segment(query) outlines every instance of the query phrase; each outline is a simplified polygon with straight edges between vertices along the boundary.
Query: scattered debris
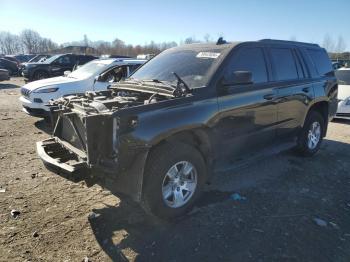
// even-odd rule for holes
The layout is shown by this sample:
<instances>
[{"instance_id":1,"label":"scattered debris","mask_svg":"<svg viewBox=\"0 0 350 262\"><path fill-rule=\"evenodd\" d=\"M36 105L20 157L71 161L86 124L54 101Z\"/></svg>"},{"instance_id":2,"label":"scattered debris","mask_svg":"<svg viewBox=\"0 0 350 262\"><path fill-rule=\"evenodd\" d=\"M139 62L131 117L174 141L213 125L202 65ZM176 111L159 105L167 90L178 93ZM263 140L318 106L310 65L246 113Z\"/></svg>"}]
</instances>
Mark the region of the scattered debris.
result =
<instances>
[{"instance_id":1,"label":"scattered debris","mask_svg":"<svg viewBox=\"0 0 350 262\"><path fill-rule=\"evenodd\" d=\"M264 233L264 231L260 229L254 228L253 231L261 233Z\"/></svg>"},{"instance_id":2,"label":"scattered debris","mask_svg":"<svg viewBox=\"0 0 350 262\"><path fill-rule=\"evenodd\" d=\"M317 225L323 227L325 227L329 224L327 222L319 218L314 218L313 220Z\"/></svg>"},{"instance_id":3,"label":"scattered debris","mask_svg":"<svg viewBox=\"0 0 350 262\"><path fill-rule=\"evenodd\" d=\"M0 193L5 193L6 192L6 188L0 188Z\"/></svg>"},{"instance_id":4,"label":"scattered debris","mask_svg":"<svg viewBox=\"0 0 350 262\"><path fill-rule=\"evenodd\" d=\"M246 200L247 198L243 196L239 195L241 194L235 193L233 194L229 197L233 200L237 201Z\"/></svg>"},{"instance_id":5,"label":"scattered debris","mask_svg":"<svg viewBox=\"0 0 350 262\"><path fill-rule=\"evenodd\" d=\"M12 211L10 212L12 217L16 219L18 218L21 213L19 210L18 210L12 209L14 210L10 210Z\"/></svg>"},{"instance_id":6,"label":"scattered debris","mask_svg":"<svg viewBox=\"0 0 350 262\"><path fill-rule=\"evenodd\" d=\"M88 215L88 219L95 219L99 217L101 215L94 212L92 212Z\"/></svg>"},{"instance_id":7,"label":"scattered debris","mask_svg":"<svg viewBox=\"0 0 350 262\"><path fill-rule=\"evenodd\" d=\"M38 232L36 231L34 232L33 232L32 236L35 238L39 236Z\"/></svg>"},{"instance_id":8,"label":"scattered debris","mask_svg":"<svg viewBox=\"0 0 350 262\"><path fill-rule=\"evenodd\" d=\"M91 260L87 257L83 257L85 258L81 261L84 262L91 262Z\"/></svg>"},{"instance_id":9,"label":"scattered debris","mask_svg":"<svg viewBox=\"0 0 350 262\"><path fill-rule=\"evenodd\" d=\"M37 173L32 173L31 176L32 180L33 179L37 176Z\"/></svg>"},{"instance_id":10,"label":"scattered debris","mask_svg":"<svg viewBox=\"0 0 350 262\"><path fill-rule=\"evenodd\" d=\"M329 222L330 225L336 229L339 229L339 227L336 223L332 222Z\"/></svg>"}]
</instances>

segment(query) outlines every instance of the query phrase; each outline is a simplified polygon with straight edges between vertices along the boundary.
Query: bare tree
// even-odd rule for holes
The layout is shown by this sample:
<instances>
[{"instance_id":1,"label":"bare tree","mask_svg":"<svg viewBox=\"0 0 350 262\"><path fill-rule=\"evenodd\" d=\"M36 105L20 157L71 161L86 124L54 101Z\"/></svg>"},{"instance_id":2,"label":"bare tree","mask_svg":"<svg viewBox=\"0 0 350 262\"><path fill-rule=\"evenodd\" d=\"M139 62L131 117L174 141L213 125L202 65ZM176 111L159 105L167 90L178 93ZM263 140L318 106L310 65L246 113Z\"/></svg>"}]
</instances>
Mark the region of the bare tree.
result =
<instances>
[{"instance_id":1,"label":"bare tree","mask_svg":"<svg viewBox=\"0 0 350 262\"><path fill-rule=\"evenodd\" d=\"M338 38L337 43L335 47L335 52L338 53L342 53L344 52L346 48L346 44L343 37L340 35Z\"/></svg>"},{"instance_id":2,"label":"bare tree","mask_svg":"<svg viewBox=\"0 0 350 262\"><path fill-rule=\"evenodd\" d=\"M84 37L83 42L85 47L88 47L89 46L89 42L90 42L86 34L84 34Z\"/></svg>"},{"instance_id":3,"label":"bare tree","mask_svg":"<svg viewBox=\"0 0 350 262\"><path fill-rule=\"evenodd\" d=\"M30 29L26 29L21 32L20 37L24 46L25 46L27 52L30 53L36 53L40 52L40 43L42 39L38 32L34 31Z\"/></svg>"},{"instance_id":4,"label":"bare tree","mask_svg":"<svg viewBox=\"0 0 350 262\"><path fill-rule=\"evenodd\" d=\"M327 51L328 52L330 53L334 51L335 45L333 38L328 34L327 33L324 37L322 46L323 46Z\"/></svg>"},{"instance_id":5,"label":"bare tree","mask_svg":"<svg viewBox=\"0 0 350 262\"><path fill-rule=\"evenodd\" d=\"M8 54L15 54L21 52L22 50L21 42L19 41L19 37L16 35L12 34L8 32L0 32L0 49L1 53Z\"/></svg>"},{"instance_id":6,"label":"bare tree","mask_svg":"<svg viewBox=\"0 0 350 262\"><path fill-rule=\"evenodd\" d=\"M211 38L210 34L206 33L208 34L203 35L205 36L203 37L205 42L212 42L212 36Z\"/></svg>"}]
</instances>

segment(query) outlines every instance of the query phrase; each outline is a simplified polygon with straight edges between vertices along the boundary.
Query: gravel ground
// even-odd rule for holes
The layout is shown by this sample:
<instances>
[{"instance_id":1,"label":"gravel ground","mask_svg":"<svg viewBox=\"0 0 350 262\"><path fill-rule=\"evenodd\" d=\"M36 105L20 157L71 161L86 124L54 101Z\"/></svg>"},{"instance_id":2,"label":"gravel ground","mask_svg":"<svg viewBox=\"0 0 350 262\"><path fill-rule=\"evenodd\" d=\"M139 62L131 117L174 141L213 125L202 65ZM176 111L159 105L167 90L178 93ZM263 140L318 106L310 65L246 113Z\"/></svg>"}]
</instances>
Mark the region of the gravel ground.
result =
<instances>
[{"instance_id":1,"label":"gravel ground","mask_svg":"<svg viewBox=\"0 0 350 262\"><path fill-rule=\"evenodd\" d=\"M44 122L23 113L18 100L23 79L15 78L0 84L0 261L148 261L350 261L350 121L337 121L330 124L328 134L319 153L312 158L301 158L288 151L262 159L253 165L218 175L203 196L195 209L188 215L173 224L155 221L148 217L134 204L123 201L98 186L88 188L82 183L74 184L46 170L35 153L35 142L49 137L47 128ZM21 212L16 219L11 216L11 209ZM242 197L239 201L231 198L235 192Z\"/></svg>"}]
</instances>

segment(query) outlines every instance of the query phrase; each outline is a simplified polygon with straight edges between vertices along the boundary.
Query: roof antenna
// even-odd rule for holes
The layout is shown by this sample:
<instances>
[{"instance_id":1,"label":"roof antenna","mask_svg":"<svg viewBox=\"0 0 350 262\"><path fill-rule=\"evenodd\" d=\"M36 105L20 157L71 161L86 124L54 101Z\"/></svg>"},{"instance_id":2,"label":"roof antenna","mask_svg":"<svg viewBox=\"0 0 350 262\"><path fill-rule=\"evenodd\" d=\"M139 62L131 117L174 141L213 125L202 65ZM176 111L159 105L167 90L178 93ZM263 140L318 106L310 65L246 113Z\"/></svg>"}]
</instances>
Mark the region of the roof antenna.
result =
<instances>
[{"instance_id":1,"label":"roof antenna","mask_svg":"<svg viewBox=\"0 0 350 262\"><path fill-rule=\"evenodd\" d=\"M228 42L222 38L224 37L219 37L219 39L217 41L216 45L220 45L225 44Z\"/></svg>"}]
</instances>

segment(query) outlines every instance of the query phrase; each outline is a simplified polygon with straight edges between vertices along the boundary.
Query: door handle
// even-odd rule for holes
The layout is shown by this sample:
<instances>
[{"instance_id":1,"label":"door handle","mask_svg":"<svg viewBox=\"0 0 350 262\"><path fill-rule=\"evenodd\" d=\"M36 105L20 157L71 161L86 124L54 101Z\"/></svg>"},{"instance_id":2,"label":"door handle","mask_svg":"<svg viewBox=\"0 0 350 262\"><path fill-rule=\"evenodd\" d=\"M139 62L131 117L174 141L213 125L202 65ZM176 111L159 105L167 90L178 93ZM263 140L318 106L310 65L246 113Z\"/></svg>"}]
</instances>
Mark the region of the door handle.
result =
<instances>
[{"instance_id":1,"label":"door handle","mask_svg":"<svg viewBox=\"0 0 350 262\"><path fill-rule=\"evenodd\" d=\"M266 100L271 100L275 97L274 94L267 94L262 97Z\"/></svg>"},{"instance_id":2,"label":"door handle","mask_svg":"<svg viewBox=\"0 0 350 262\"><path fill-rule=\"evenodd\" d=\"M309 87L306 87L301 90L305 93L309 93L310 89Z\"/></svg>"}]
</instances>

